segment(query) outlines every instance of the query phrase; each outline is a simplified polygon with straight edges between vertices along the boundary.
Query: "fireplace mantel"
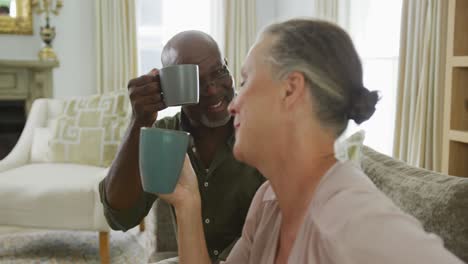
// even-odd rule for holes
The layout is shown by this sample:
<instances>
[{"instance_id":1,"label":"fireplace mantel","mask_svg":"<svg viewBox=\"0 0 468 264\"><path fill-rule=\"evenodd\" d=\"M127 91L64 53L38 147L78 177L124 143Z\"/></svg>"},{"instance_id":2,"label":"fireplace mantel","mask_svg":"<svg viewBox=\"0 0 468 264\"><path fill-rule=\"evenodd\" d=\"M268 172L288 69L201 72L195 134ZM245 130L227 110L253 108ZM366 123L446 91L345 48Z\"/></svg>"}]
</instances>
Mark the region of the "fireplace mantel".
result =
<instances>
[{"instance_id":1,"label":"fireplace mantel","mask_svg":"<svg viewBox=\"0 0 468 264\"><path fill-rule=\"evenodd\" d=\"M53 81L52 70L60 65L58 62L46 61L13 60L0 60L0 100L25 100L26 112L28 112L33 101L38 98L51 98L53 95Z\"/></svg>"}]
</instances>

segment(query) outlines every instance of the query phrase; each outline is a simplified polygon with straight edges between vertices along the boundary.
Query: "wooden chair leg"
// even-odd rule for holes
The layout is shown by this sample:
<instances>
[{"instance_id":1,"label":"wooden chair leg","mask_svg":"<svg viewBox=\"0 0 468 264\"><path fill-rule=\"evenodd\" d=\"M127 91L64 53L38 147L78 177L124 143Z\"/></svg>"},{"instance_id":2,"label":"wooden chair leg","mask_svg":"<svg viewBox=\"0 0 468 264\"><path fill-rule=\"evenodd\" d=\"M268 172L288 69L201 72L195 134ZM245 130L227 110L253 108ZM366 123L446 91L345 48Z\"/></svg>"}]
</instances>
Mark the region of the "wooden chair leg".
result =
<instances>
[{"instance_id":1,"label":"wooden chair leg","mask_svg":"<svg viewBox=\"0 0 468 264\"><path fill-rule=\"evenodd\" d=\"M143 219L139 225L139 228L140 232L144 232L145 230L145 220L143 217Z\"/></svg>"},{"instance_id":2,"label":"wooden chair leg","mask_svg":"<svg viewBox=\"0 0 468 264\"><path fill-rule=\"evenodd\" d=\"M110 264L110 253L109 236L109 232L100 232L99 235L99 244L100 256L101 264Z\"/></svg>"}]
</instances>

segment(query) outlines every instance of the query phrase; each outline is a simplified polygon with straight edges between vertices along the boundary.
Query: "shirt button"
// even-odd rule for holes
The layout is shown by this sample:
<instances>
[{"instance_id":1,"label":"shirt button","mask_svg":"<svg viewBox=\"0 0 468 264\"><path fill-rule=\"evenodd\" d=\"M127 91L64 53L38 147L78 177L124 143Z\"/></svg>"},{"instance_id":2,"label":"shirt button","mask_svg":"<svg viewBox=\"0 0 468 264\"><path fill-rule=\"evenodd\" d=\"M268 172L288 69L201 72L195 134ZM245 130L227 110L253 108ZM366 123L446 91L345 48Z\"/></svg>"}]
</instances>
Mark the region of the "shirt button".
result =
<instances>
[{"instance_id":1,"label":"shirt button","mask_svg":"<svg viewBox=\"0 0 468 264\"><path fill-rule=\"evenodd\" d=\"M206 224L209 224L210 223L210 219L208 218L206 218L205 221Z\"/></svg>"},{"instance_id":2,"label":"shirt button","mask_svg":"<svg viewBox=\"0 0 468 264\"><path fill-rule=\"evenodd\" d=\"M219 253L217 250L214 250L213 252L216 257Z\"/></svg>"},{"instance_id":3,"label":"shirt button","mask_svg":"<svg viewBox=\"0 0 468 264\"><path fill-rule=\"evenodd\" d=\"M204 184L204 187L208 187L209 185L208 181L207 183L206 181Z\"/></svg>"},{"instance_id":4,"label":"shirt button","mask_svg":"<svg viewBox=\"0 0 468 264\"><path fill-rule=\"evenodd\" d=\"M196 148L194 147L192 147L192 151L195 153L196 152Z\"/></svg>"}]
</instances>

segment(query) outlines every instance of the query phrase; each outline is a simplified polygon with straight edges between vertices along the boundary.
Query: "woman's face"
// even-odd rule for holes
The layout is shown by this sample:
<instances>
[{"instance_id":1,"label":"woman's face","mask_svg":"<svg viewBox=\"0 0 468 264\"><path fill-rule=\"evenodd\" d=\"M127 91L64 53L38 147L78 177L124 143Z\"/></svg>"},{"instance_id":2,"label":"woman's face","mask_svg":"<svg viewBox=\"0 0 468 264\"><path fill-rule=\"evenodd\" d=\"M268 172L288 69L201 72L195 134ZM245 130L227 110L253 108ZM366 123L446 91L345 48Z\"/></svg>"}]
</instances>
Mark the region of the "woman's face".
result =
<instances>
[{"instance_id":1,"label":"woman's face","mask_svg":"<svg viewBox=\"0 0 468 264\"><path fill-rule=\"evenodd\" d=\"M234 124L236 136L236 142L234 148L234 154L237 159L254 167L268 152L275 151L275 139L282 122L281 99L281 82L273 79L270 66L266 59L272 42L271 37L267 37L262 38L253 46L244 63L242 69L242 80L240 90L229 106L229 110L234 117Z\"/></svg>"}]
</instances>

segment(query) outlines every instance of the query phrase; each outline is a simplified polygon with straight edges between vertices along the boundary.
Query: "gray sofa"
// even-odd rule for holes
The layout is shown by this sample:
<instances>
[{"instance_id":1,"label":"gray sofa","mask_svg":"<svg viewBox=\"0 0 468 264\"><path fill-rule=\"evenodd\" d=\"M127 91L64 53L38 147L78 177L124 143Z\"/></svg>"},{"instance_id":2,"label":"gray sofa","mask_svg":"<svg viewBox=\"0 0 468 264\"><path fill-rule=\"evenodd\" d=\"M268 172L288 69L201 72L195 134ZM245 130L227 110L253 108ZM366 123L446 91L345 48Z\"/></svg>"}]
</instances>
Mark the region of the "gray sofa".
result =
<instances>
[{"instance_id":1,"label":"gray sofa","mask_svg":"<svg viewBox=\"0 0 468 264\"><path fill-rule=\"evenodd\" d=\"M365 172L376 185L381 190L397 204L401 209L417 218L423 225L426 231L439 235L444 241L446 248L463 260L468 263L468 178L450 176L416 168L379 153L365 146L362 154L362 167ZM158 201L153 209L156 219L156 251L151 258L150 262L176 255L177 247L172 216L168 205L162 201Z\"/></svg>"},{"instance_id":2,"label":"gray sofa","mask_svg":"<svg viewBox=\"0 0 468 264\"><path fill-rule=\"evenodd\" d=\"M364 146L363 152L362 167L365 172L378 188L391 198L395 204L399 206L403 211L416 217L422 224L427 232L435 233L443 239L445 247L465 262L468 262L468 178L450 176L413 167L384 155Z\"/></svg>"}]
</instances>

